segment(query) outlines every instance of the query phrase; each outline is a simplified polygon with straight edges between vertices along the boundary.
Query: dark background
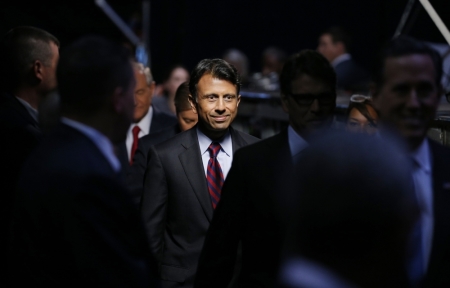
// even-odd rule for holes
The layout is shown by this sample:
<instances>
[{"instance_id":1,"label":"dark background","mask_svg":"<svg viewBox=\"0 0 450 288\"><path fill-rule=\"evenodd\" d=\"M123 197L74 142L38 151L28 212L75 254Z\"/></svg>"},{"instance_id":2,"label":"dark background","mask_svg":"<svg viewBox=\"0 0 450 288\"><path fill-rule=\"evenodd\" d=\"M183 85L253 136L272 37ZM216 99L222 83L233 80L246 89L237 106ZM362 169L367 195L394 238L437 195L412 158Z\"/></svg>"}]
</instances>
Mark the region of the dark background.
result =
<instances>
[{"instance_id":1,"label":"dark background","mask_svg":"<svg viewBox=\"0 0 450 288\"><path fill-rule=\"evenodd\" d=\"M220 57L225 50L233 47L242 50L249 58L252 72L259 69L261 51L271 45L280 47L290 54L305 48L315 49L317 45L317 38L323 30L332 25L342 25L353 37L352 55L367 69L371 69L378 50L393 34L408 0L304 0L290 1L232 0L224 1L202 0L152 0L151 5L151 46L152 68L157 82L161 80L164 70L172 64L181 63L192 69L197 62L203 58ZM100 34L121 41L127 41L122 34L93 1L42 1L1 1L0 6L0 33L4 34L11 28L21 25L30 25L42 28L54 34L61 42L62 49L80 36L87 34ZM407 26L408 34L424 40L445 43L444 39L424 10L419 8L415 24ZM108 2L119 15L137 31L139 30L139 19L142 9L142 2L137 0L109 0ZM432 0L431 2L446 24L450 27L449 0Z\"/></svg>"}]
</instances>

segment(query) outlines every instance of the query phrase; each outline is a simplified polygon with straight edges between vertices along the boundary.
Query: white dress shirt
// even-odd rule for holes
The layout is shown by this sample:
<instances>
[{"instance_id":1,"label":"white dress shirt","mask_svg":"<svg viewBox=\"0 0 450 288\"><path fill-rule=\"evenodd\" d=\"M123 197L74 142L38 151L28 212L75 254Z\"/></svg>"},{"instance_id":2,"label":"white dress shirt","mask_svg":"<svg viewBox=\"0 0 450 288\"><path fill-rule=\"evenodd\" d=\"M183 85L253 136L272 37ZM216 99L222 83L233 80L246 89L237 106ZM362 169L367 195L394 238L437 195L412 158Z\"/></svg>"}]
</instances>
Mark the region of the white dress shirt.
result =
<instances>
[{"instance_id":1,"label":"white dress shirt","mask_svg":"<svg viewBox=\"0 0 450 288\"><path fill-rule=\"evenodd\" d=\"M38 122L38 111L32 107L29 103L22 99L18 97L15 98L19 100L19 101L25 108L29 113L33 119L37 122Z\"/></svg>"},{"instance_id":2,"label":"white dress shirt","mask_svg":"<svg viewBox=\"0 0 450 288\"><path fill-rule=\"evenodd\" d=\"M290 150L292 158L295 159L298 157L298 154L305 149L308 145L308 143L293 129L291 125L289 125L288 130L288 137Z\"/></svg>"},{"instance_id":3,"label":"white dress shirt","mask_svg":"<svg viewBox=\"0 0 450 288\"><path fill-rule=\"evenodd\" d=\"M413 172L413 176L416 194L421 212L420 218L422 230L422 241L423 247L422 247L424 263L424 272L426 271L428 264L431 251L433 230L434 225L433 206L432 173L432 163L430 150L428 141L426 138L415 152L414 151L411 155L415 162Z\"/></svg>"},{"instance_id":4,"label":"white dress shirt","mask_svg":"<svg viewBox=\"0 0 450 288\"><path fill-rule=\"evenodd\" d=\"M113 146L109 139L104 135L95 129L91 127L76 121L63 117L62 116L61 122L77 130L83 134L91 140L97 147L104 156L111 166L115 172L119 172L121 167L120 163L115 154Z\"/></svg>"},{"instance_id":5,"label":"white dress shirt","mask_svg":"<svg viewBox=\"0 0 450 288\"><path fill-rule=\"evenodd\" d=\"M221 146L221 148L217 155L217 159L221 167L224 178L225 180L231 167L233 156L232 142L231 135L229 131L218 141L214 141L209 138L203 133L200 130L197 125L197 132L201 155L205 173L205 178L207 174L207 168L210 157L209 153L208 148L212 142L218 142Z\"/></svg>"},{"instance_id":6,"label":"white dress shirt","mask_svg":"<svg viewBox=\"0 0 450 288\"><path fill-rule=\"evenodd\" d=\"M129 128L127 133L126 142L126 146L128 159L130 159L131 154L131 150L133 143L133 136L132 129L136 126L140 127L140 131L138 134L138 138L140 138L148 134L151 126L152 119L153 113L153 109L151 105L146 115L137 123L133 123Z\"/></svg>"}]
</instances>

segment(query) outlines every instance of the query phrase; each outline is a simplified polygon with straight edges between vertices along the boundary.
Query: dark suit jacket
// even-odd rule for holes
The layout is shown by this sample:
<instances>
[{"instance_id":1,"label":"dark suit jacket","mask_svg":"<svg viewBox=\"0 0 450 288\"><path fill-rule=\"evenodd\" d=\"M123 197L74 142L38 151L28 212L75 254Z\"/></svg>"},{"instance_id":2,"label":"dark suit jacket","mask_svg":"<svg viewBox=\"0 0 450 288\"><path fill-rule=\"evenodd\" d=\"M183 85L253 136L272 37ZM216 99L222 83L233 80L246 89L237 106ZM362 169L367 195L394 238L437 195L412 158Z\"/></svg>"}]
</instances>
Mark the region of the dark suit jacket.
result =
<instances>
[{"instance_id":1,"label":"dark suit jacket","mask_svg":"<svg viewBox=\"0 0 450 288\"><path fill-rule=\"evenodd\" d=\"M144 182L144 175L147 167L148 159L148 153L151 146L161 143L173 137L177 134L181 132L178 124L167 128L154 133L151 133L139 139L138 146L134 156L133 165L129 168L127 176L127 185L131 195L134 203L139 207L142 195L143 186Z\"/></svg>"},{"instance_id":2,"label":"dark suit jacket","mask_svg":"<svg viewBox=\"0 0 450 288\"><path fill-rule=\"evenodd\" d=\"M23 105L13 96L9 94L2 94L0 97L0 135L1 133L0 148L1 153L0 160L0 178L2 198L0 208L1 212L0 228L3 232L1 238L1 259L6 259L6 251L8 246L9 236L9 228L11 209L14 204L15 194L15 190L22 167L29 155L38 145L42 139L41 131L38 124L32 117Z\"/></svg>"},{"instance_id":3,"label":"dark suit jacket","mask_svg":"<svg viewBox=\"0 0 450 288\"><path fill-rule=\"evenodd\" d=\"M78 131L61 123L54 134L48 137L30 158L24 168L19 187L17 206L14 215L13 258L15 262L13 273L15 286L20 287L149 287L152 264L144 229L138 211L131 202L123 181L91 140Z\"/></svg>"},{"instance_id":4,"label":"dark suit jacket","mask_svg":"<svg viewBox=\"0 0 450 288\"><path fill-rule=\"evenodd\" d=\"M349 90L353 92L364 91L363 89L367 89L367 87L369 80L369 73L356 63L353 59L343 61L334 67L336 73L337 79L337 87L340 89Z\"/></svg>"},{"instance_id":5,"label":"dark suit jacket","mask_svg":"<svg viewBox=\"0 0 450 288\"><path fill-rule=\"evenodd\" d=\"M213 215L213 210L209 194L197 136L197 130L196 126L191 129L181 133L167 141L151 147L149 154L149 161L145 177L144 190L141 205L142 212L152 253L157 259L159 265L159 273L162 280L162 287L192 287L199 257L206 233ZM233 151L257 141L257 138L230 128Z\"/></svg>"},{"instance_id":6,"label":"dark suit jacket","mask_svg":"<svg viewBox=\"0 0 450 288\"><path fill-rule=\"evenodd\" d=\"M428 270L426 274L425 283L424 287L450 287L450 149L430 140L430 145L433 164L432 168L433 178L433 186L434 224L432 248L429 263Z\"/></svg>"},{"instance_id":7,"label":"dark suit jacket","mask_svg":"<svg viewBox=\"0 0 450 288\"><path fill-rule=\"evenodd\" d=\"M153 133L172 126L178 123L175 117L164 112L153 106L153 114L150 127L148 133ZM117 150L117 155L126 175L129 173L130 162L128 156L126 145L124 141L118 145ZM140 142L140 138L138 142Z\"/></svg>"},{"instance_id":8,"label":"dark suit jacket","mask_svg":"<svg viewBox=\"0 0 450 288\"><path fill-rule=\"evenodd\" d=\"M200 259L194 287L227 287L233 276L237 255L238 243L242 242L242 268L238 279L239 287L275 287L282 245L285 217L281 212L286 204L282 197L289 186L289 175L293 169L288 140L287 130L272 137L241 149L235 154L232 166L224 185L222 192L222 197L216 210L204 244Z\"/></svg>"}]
</instances>

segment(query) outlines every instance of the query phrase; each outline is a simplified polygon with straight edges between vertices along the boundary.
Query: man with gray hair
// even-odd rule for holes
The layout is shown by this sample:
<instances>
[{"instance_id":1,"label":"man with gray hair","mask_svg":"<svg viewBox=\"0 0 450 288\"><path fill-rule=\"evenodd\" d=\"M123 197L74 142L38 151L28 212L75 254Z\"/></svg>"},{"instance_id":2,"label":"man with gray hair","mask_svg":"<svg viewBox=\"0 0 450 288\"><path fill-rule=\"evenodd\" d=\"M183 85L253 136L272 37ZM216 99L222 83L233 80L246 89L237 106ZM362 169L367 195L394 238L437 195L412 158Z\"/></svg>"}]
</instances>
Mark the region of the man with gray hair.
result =
<instances>
[{"instance_id":1,"label":"man with gray hair","mask_svg":"<svg viewBox=\"0 0 450 288\"><path fill-rule=\"evenodd\" d=\"M134 91L135 107L133 117L133 121L128 130L125 142L120 144L118 148L118 155L125 172L129 172L127 168L133 163L133 158L138 145L139 138L154 132L159 131L165 128L176 124L176 118L159 110L151 105L155 87L155 83L150 68L140 63L134 63L134 70L136 81L136 85Z\"/></svg>"}]
</instances>

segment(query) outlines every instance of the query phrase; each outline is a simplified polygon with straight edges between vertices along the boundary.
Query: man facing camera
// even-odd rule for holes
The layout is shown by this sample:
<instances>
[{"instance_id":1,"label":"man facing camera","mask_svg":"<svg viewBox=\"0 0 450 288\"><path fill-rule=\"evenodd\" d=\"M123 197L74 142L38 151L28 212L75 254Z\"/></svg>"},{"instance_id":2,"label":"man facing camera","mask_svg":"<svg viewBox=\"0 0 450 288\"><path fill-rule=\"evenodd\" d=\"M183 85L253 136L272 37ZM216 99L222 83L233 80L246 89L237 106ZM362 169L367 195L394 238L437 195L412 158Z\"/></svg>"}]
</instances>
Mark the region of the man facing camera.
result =
<instances>
[{"instance_id":1,"label":"man facing camera","mask_svg":"<svg viewBox=\"0 0 450 288\"><path fill-rule=\"evenodd\" d=\"M124 140L133 115L133 91L135 82L128 52L121 46L99 37L88 37L75 42L62 53L57 72L61 104L62 119L55 131L48 137L30 158L23 171L20 182L18 199L14 220L14 260L16 264L13 278L18 287L81 287L86 286L109 287L149 287L152 268L145 234L140 217L125 188L124 180L120 178L120 163L113 152L113 144Z\"/></svg>"},{"instance_id":2,"label":"man facing camera","mask_svg":"<svg viewBox=\"0 0 450 288\"><path fill-rule=\"evenodd\" d=\"M303 50L289 58L285 63L280 77L282 106L289 116L289 128L276 135L244 148L237 152L230 172L223 189L223 196L215 212L200 259L195 287L228 287L237 269L238 249L239 243L242 242L242 268L238 278L238 287L274 287L277 276L284 231L286 225L284 200L287 187L284 183L289 183L294 164L301 156L308 143L327 131L332 122L336 99L336 74L326 59L317 52L310 50Z\"/></svg>"},{"instance_id":3,"label":"man facing camera","mask_svg":"<svg viewBox=\"0 0 450 288\"><path fill-rule=\"evenodd\" d=\"M162 287L192 287L203 242L215 208L220 201L222 185L231 166L234 152L240 148L257 141L254 137L235 130L230 126L236 116L240 98L240 79L235 68L222 59L206 59L199 62L192 72L189 86L191 97L191 105L198 115L198 125L164 142L150 148L148 165L145 177L141 208L152 253L157 259Z\"/></svg>"}]
</instances>

